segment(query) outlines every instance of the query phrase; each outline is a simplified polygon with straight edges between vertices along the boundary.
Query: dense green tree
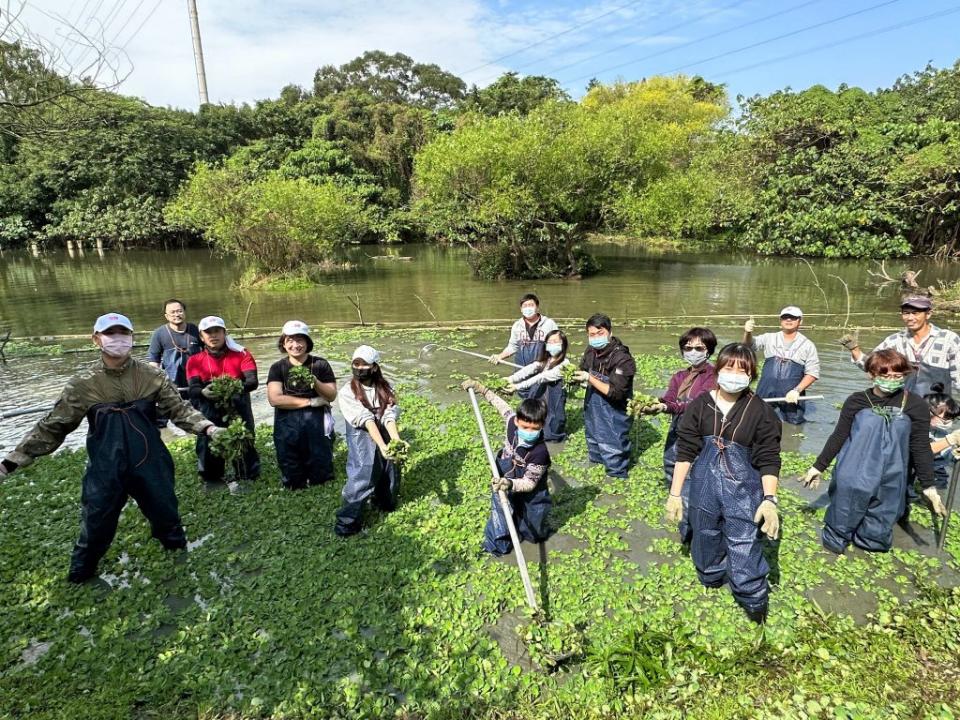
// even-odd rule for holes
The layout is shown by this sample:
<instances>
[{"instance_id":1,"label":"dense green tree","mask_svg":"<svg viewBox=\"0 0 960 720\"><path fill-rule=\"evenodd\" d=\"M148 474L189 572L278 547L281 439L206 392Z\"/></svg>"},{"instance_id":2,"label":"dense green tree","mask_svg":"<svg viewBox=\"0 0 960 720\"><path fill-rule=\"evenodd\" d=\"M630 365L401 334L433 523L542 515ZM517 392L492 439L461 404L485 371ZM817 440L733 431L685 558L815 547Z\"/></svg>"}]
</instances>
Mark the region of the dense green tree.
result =
<instances>
[{"instance_id":1,"label":"dense green tree","mask_svg":"<svg viewBox=\"0 0 960 720\"><path fill-rule=\"evenodd\" d=\"M493 116L514 111L524 116L545 102L570 100L569 96L560 86L557 80L541 76L528 76L520 77L516 72L507 72L485 88L472 87L462 104L462 108L467 111L475 111L486 115Z\"/></svg>"}]
</instances>

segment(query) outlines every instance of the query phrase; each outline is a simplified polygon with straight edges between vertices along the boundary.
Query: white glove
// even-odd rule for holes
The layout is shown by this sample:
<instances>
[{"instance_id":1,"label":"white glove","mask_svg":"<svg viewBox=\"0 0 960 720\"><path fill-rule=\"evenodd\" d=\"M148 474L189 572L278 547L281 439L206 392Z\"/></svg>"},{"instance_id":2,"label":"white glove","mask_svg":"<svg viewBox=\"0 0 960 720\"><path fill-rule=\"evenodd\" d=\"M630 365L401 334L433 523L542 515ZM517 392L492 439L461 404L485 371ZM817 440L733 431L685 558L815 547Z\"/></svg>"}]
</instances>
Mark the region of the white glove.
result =
<instances>
[{"instance_id":1,"label":"white glove","mask_svg":"<svg viewBox=\"0 0 960 720\"><path fill-rule=\"evenodd\" d=\"M779 534L779 529L780 523L776 504L769 500L763 500L756 511L754 519L754 523L761 523L760 530L772 540L776 540Z\"/></svg>"},{"instance_id":2,"label":"white glove","mask_svg":"<svg viewBox=\"0 0 960 720\"><path fill-rule=\"evenodd\" d=\"M755 328L756 324L754 318L751 316L744 324L743 328L745 333L752 334Z\"/></svg>"},{"instance_id":3,"label":"white glove","mask_svg":"<svg viewBox=\"0 0 960 720\"><path fill-rule=\"evenodd\" d=\"M493 478L491 485L492 489L495 493L501 491L508 492L512 491L513 483L511 479L501 477L499 478Z\"/></svg>"},{"instance_id":4,"label":"white glove","mask_svg":"<svg viewBox=\"0 0 960 720\"><path fill-rule=\"evenodd\" d=\"M668 522L678 524L681 522L683 515L683 504L681 496L670 494L667 500L665 510L665 517Z\"/></svg>"},{"instance_id":5,"label":"white glove","mask_svg":"<svg viewBox=\"0 0 960 720\"><path fill-rule=\"evenodd\" d=\"M309 399L309 407L314 408L318 408L323 406L329 404L325 398L319 397L315 397Z\"/></svg>"},{"instance_id":6,"label":"white glove","mask_svg":"<svg viewBox=\"0 0 960 720\"><path fill-rule=\"evenodd\" d=\"M812 466L808 470L802 480L803 485L814 490L818 489L821 479L821 472Z\"/></svg>"},{"instance_id":7,"label":"white glove","mask_svg":"<svg viewBox=\"0 0 960 720\"><path fill-rule=\"evenodd\" d=\"M226 428L213 425L211 425L206 428L206 433L208 437L213 438L217 435L221 433L226 431Z\"/></svg>"},{"instance_id":8,"label":"white glove","mask_svg":"<svg viewBox=\"0 0 960 720\"><path fill-rule=\"evenodd\" d=\"M494 354L489 356L488 361L492 364L499 364L501 361L499 354Z\"/></svg>"},{"instance_id":9,"label":"white glove","mask_svg":"<svg viewBox=\"0 0 960 720\"><path fill-rule=\"evenodd\" d=\"M951 447L956 447L960 446L960 430L956 430L948 434L945 438L947 440Z\"/></svg>"},{"instance_id":10,"label":"white glove","mask_svg":"<svg viewBox=\"0 0 960 720\"><path fill-rule=\"evenodd\" d=\"M793 389L786 393L785 397L786 403L791 404L798 404L800 400L800 393L798 389Z\"/></svg>"},{"instance_id":11,"label":"white glove","mask_svg":"<svg viewBox=\"0 0 960 720\"><path fill-rule=\"evenodd\" d=\"M9 474L7 469L6 466L1 463L0 464L0 479L4 478Z\"/></svg>"},{"instance_id":12,"label":"white glove","mask_svg":"<svg viewBox=\"0 0 960 720\"><path fill-rule=\"evenodd\" d=\"M576 372L573 376L574 382L579 383L584 383L588 382L590 375L588 372L580 370Z\"/></svg>"},{"instance_id":13,"label":"white glove","mask_svg":"<svg viewBox=\"0 0 960 720\"><path fill-rule=\"evenodd\" d=\"M216 398L216 396L213 392L211 388L207 387L203 387L201 391L202 396L207 399L212 400Z\"/></svg>"},{"instance_id":14,"label":"white glove","mask_svg":"<svg viewBox=\"0 0 960 720\"><path fill-rule=\"evenodd\" d=\"M935 514L940 517L945 517L947 514L947 509L942 501L938 492L934 486L923 490L923 494L930 503Z\"/></svg>"}]
</instances>

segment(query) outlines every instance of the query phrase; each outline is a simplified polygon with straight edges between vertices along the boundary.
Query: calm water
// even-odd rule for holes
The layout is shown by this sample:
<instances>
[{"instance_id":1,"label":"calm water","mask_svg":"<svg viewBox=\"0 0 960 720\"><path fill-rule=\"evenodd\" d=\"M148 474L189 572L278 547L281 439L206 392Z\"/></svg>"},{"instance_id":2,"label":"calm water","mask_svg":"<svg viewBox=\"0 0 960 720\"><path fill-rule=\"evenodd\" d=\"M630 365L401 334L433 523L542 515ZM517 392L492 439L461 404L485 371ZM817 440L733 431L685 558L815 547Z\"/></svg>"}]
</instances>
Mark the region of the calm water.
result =
<instances>
[{"instance_id":1,"label":"calm water","mask_svg":"<svg viewBox=\"0 0 960 720\"><path fill-rule=\"evenodd\" d=\"M540 294L544 309L571 332L576 352L583 350L582 319L599 310L612 316L615 322L698 314L700 318L665 320L667 326L615 331L635 352L654 351L665 345L674 346L683 324L709 323L724 342L739 339L742 322L750 313L758 316L758 332L776 329L776 318L760 319L794 303L808 313L806 333L819 345L824 373L814 390L827 396L799 437L790 429L784 447L817 452L838 415L832 404L864 384L864 376L847 362L847 355L835 342L841 331L819 327L843 325L847 302L839 277L849 285L852 312L849 325L879 329L861 332L866 346L899 325L897 287L878 290L871 282L872 262L815 261L811 268L796 259L762 258L738 252L722 255L649 254L630 246L598 245L595 249L605 269L602 275L578 281L490 282L471 277L464 250L411 245L386 251L413 258L409 261L370 260L366 255L385 251L368 247L356 252L357 270L332 277L325 285L297 292L237 291L230 288L242 272L237 263L202 250L51 254L7 253L0 256L0 332L10 326L14 336L89 333L94 317L111 309L129 314L138 330L149 330L163 323L162 300L174 295L186 301L192 322L207 314L221 314L232 323L241 323L252 300L247 327L277 329L286 319L299 318L311 324L357 320L357 312L348 298L359 299L366 322L433 321L425 305L442 321L516 317L518 297L528 289ZM0 368L0 410L27 407L55 399L66 377L94 356L73 354L45 359L15 359ZM402 378L416 370L437 373L424 383L425 390L445 402L455 397L446 390L451 372L484 372L491 366L450 353L417 358L421 343L395 338L387 329L377 341L387 350L394 374ZM960 266L905 260L886 264L889 274L922 267L924 283L960 279ZM0 421L0 446L12 446L37 416ZM274 340L255 340L247 343L261 365L261 381L277 354ZM506 321L501 329L478 334L478 343L485 352L501 349L509 333ZM262 390L255 395L257 418L269 420L271 413ZM317 348L335 360L347 357L350 348ZM828 310L822 292L814 285L814 271L826 295L832 317L816 316ZM82 429L71 435L70 444L82 443ZM339 376L345 375L345 363L333 362Z\"/></svg>"}]
</instances>

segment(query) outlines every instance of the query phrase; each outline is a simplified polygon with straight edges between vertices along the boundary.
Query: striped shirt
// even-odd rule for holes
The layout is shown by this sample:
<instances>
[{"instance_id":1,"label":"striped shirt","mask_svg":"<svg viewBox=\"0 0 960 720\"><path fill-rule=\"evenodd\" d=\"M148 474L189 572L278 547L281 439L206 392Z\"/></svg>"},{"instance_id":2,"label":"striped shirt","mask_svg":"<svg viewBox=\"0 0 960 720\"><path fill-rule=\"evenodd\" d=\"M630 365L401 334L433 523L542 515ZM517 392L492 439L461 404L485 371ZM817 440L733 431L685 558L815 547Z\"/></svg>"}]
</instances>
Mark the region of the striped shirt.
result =
<instances>
[{"instance_id":1,"label":"striped shirt","mask_svg":"<svg viewBox=\"0 0 960 720\"><path fill-rule=\"evenodd\" d=\"M799 331L791 343L786 343L782 331L774 333L765 333L753 338L752 346L755 352L763 351L766 358L777 357L803 365L805 374L816 378L820 378L820 362L817 349L813 342Z\"/></svg>"},{"instance_id":2,"label":"striped shirt","mask_svg":"<svg viewBox=\"0 0 960 720\"><path fill-rule=\"evenodd\" d=\"M899 352L907 358L911 363L927 365L934 368L949 369L954 388L960 388L960 337L954 332L931 324L929 334L919 344L915 343L907 330L902 330L887 336L873 351L890 348ZM864 354L853 363L863 370L868 355Z\"/></svg>"}]
</instances>

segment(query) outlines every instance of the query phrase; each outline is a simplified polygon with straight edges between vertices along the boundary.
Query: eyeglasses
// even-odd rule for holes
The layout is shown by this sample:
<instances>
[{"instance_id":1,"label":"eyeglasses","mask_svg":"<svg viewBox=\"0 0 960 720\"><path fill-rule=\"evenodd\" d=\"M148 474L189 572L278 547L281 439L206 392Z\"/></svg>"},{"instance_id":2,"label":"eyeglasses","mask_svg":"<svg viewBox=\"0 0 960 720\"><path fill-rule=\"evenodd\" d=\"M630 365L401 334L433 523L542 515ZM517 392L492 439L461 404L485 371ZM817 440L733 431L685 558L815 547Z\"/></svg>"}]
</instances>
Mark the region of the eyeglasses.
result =
<instances>
[{"instance_id":1,"label":"eyeglasses","mask_svg":"<svg viewBox=\"0 0 960 720\"><path fill-rule=\"evenodd\" d=\"M705 351L706 347L702 345L686 345L681 349L686 352L697 351Z\"/></svg>"},{"instance_id":2,"label":"eyeglasses","mask_svg":"<svg viewBox=\"0 0 960 720\"><path fill-rule=\"evenodd\" d=\"M800 319L799 317L791 315L782 315L779 320L795 321Z\"/></svg>"}]
</instances>

